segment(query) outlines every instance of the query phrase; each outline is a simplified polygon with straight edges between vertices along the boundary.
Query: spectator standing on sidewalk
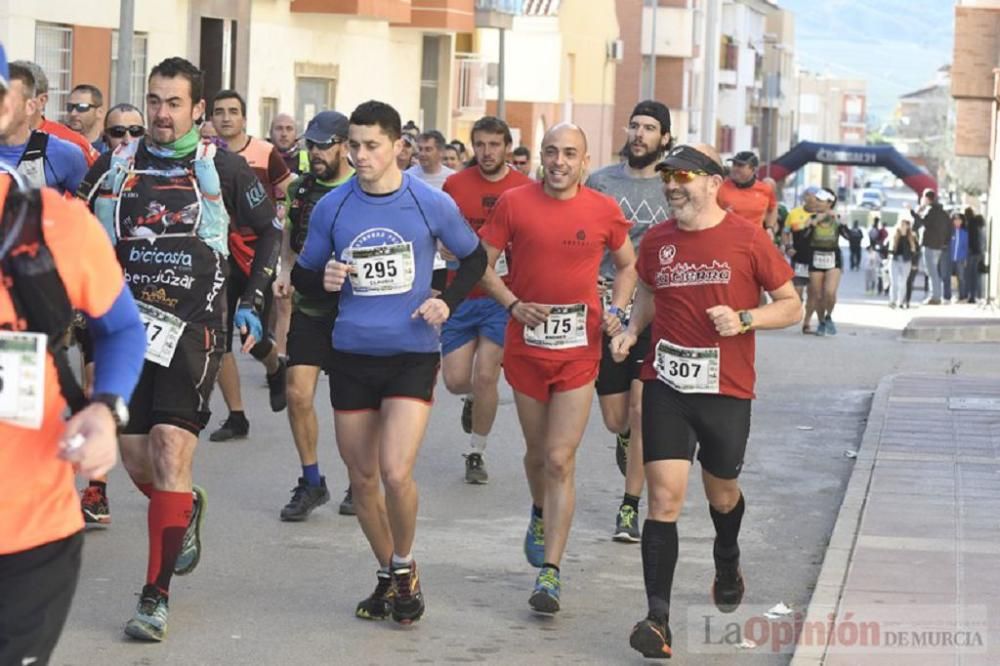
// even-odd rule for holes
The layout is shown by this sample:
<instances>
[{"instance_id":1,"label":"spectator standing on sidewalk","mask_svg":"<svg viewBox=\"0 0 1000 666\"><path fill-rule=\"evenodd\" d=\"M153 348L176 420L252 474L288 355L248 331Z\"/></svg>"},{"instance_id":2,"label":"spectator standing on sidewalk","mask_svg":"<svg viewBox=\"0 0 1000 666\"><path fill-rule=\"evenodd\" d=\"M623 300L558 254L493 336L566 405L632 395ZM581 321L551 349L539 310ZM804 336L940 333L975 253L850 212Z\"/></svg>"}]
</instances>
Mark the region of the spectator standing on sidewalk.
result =
<instances>
[{"instance_id":1,"label":"spectator standing on sidewalk","mask_svg":"<svg viewBox=\"0 0 1000 666\"><path fill-rule=\"evenodd\" d=\"M945 303L950 303L953 297L952 288L952 275L958 275L959 289L958 300L968 299L965 273L969 247L965 215L956 211L951 216L952 233L946 251L942 256L940 266L943 282L943 299Z\"/></svg>"},{"instance_id":2,"label":"spectator standing on sidewalk","mask_svg":"<svg viewBox=\"0 0 1000 666\"><path fill-rule=\"evenodd\" d=\"M919 261L918 256L919 246L916 236L913 232L910 220L903 218L897 224L891 247L892 258L889 303L890 308L903 307L908 307L910 293L912 289L912 271L915 261Z\"/></svg>"},{"instance_id":3,"label":"spectator standing on sidewalk","mask_svg":"<svg viewBox=\"0 0 1000 666\"><path fill-rule=\"evenodd\" d=\"M924 230L921 241L925 266L930 280L931 293L924 302L931 305L941 305L943 295L950 295L950 287L943 293L942 253L948 248L952 232L952 227L935 191L928 189L923 192L923 204L915 211L911 211L915 221L914 231Z\"/></svg>"},{"instance_id":4,"label":"spectator standing on sidewalk","mask_svg":"<svg viewBox=\"0 0 1000 666\"><path fill-rule=\"evenodd\" d=\"M985 221L982 215L977 214L970 208L966 208L965 212L968 235L968 257L966 265L966 294L969 303L976 303L983 295L980 267L985 253Z\"/></svg>"}]
</instances>

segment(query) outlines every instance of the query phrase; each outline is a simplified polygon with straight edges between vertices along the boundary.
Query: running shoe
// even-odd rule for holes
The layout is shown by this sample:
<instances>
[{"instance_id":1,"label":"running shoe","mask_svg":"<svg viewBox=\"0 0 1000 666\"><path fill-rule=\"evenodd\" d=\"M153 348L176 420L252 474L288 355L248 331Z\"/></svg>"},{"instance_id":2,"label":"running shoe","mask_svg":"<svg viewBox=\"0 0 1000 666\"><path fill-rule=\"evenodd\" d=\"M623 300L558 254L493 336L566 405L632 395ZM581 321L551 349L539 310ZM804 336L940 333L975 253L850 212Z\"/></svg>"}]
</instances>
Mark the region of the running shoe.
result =
<instances>
[{"instance_id":1,"label":"running shoe","mask_svg":"<svg viewBox=\"0 0 1000 666\"><path fill-rule=\"evenodd\" d=\"M630 442L630 430L623 434L621 433L616 434L616 463L622 475L625 476L627 469L627 459L628 449Z\"/></svg>"},{"instance_id":2,"label":"running shoe","mask_svg":"<svg viewBox=\"0 0 1000 666\"><path fill-rule=\"evenodd\" d=\"M218 442L227 441L235 439L244 439L248 436L249 430L249 421L244 417L236 417L231 413L228 418L222 423L220 428L210 434L209 439L214 442Z\"/></svg>"},{"instance_id":3,"label":"running shoe","mask_svg":"<svg viewBox=\"0 0 1000 666\"><path fill-rule=\"evenodd\" d=\"M392 603L395 593L392 583L392 576L388 571L378 570L377 575L377 586L370 596L358 603L356 610L356 617L369 620L383 620L390 616L392 609Z\"/></svg>"},{"instance_id":4,"label":"running shoe","mask_svg":"<svg viewBox=\"0 0 1000 666\"><path fill-rule=\"evenodd\" d=\"M127 622L124 627L124 633L128 636L138 640L158 642L164 640L167 630L168 598L158 590L155 585L148 584L143 587L134 617Z\"/></svg>"},{"instance_id":5,"label":"running shoe","mask_svg":"<svg viewBox=\"0 0 1000 666\"><path fill-rule=\"evenodd\" d=\"M415 562L411 562L409 565L393 567L391 573L394 595L391 601L391 614L394 621L405 625L419 620L424 612L425 606Z\"/></svg>"},{"instance_id":6,"label":"running shoe","mask_svg":"<svg viewBox=\"0 0 1000 666\"><path fill-rule=\"evenodd\" d=\"M738 608L742 601L745 589L744 581L739 566L739 555L726 561L715 557L716 573L712 588L712 595L713 601L720 612L725 613L732 613Z\"/></svg>"},{"instance_id":7,"label":"running shoe","mask_svg":"<svg viewBox=\"0 0 1000 666\"><path fill-rule=\"evenodd\" d=\"M85 523L89 525L98 525L105 526L111 524L111 518L108 500L105 493L98 486L88 486L82 491L81 500L81 507Z\"/></svg>"},{"instance_id":8,"label":"running shoe","mask_svg":"<svg viewBox=\"0 0 1000 666\"><path fill-rule=\"evenodd\" d=\"M827 331L826 330L826 321L821 321L818 325L817 329L815 333L816 336L825 336Z\"/></svg>"},{"instance_id":9,"label":"running shoe","mask_svg":"<svg viewBox=\"0 0 1000 666\"><path fill-rule=\"evenodd\" d=\"M200 533L207 505L207 495L201 487L194 485L192 491L194 500L189 524L183 538L181 550L176 560L173 573L180 576L190 574L197 566L200 560L201 546Z\"/></svg>"},{"instance_id":10,"label":"running shoe","mask_svg":"<svg viewBox=\"0 0 1000 666\"><path fill-rule=\"evenodd\" d=\"M533 510L531 516L524 543L524 550L527 560L532 567L541 567L544 562L544 526L543 519L535 515Z\"/></svg>"},{"instance_id":11,"label":"running shoe","mask_svg":"<svg viewBox=\"0 0 1000 666\"><path fill-rule=\"evenodd\" d=\"M537 577L532 595L529 600L529 604L534 611L545 614L554 614L560 610L560 590L561 586L559 572L551 567L542 567Z\"/></svg>"},{"instance_id":12,"label":"running shoe","mask_svg":"<svg viewBox=\"0 0 1000 666\"><path fill-rule=\"evenodd\" d=\"M280 515L281 521L296 522L305 521L314 509L328 502L330 498L330 494L327 488L325 477L321 477L321 484L317 486L309 486L305 479L300 476L297 486L292 489L292 498L281 510Z\"/></svg>"},{"instance_id":13,"label":"running shoe","mask_svg":"<svg viewBox=\"0 0 1000 666\"><path fill-rule=\"evenodd\" d=\"M640 530L638 524L638 516L636 510L626 504L622 504L616 518L616 526L613 540L618 542L633 543L638 543L641 539Z\"/></svg>"},{"instance_id":14,"label":"running shoe","mask_svg":"<svg viewBox=\"0 0 1000 666\"><path fill-rule=\"evenodd\" d=\"M475 452L467 454L462 454L465 459L465 481L470 484L487 484L489 478L483 460L482 454Z\"/></svg>"},{"instance_id":15,"label":"running shoe","mask_svg":"<svg viewBox=\"0 0 1000 666\"><path fill-rule=\"evenodd\" d=\"M286 386L287 362L283 357L279 357L278 361L279 365L277 370L272 374L266 376L268 386L270 406L273 412L281 412L287 407Z\"/></svg>"},{"instance_id":16,"label":"running shoe","mask_svg":"<svg viewBox=\"0 0 1000 666\"><path fill-rule=\"evenodd\" d=\"M835 324L831 317L827 317L825 322L826 326L826 335L837 335L837 329Z\"/></svg>"},{"instance_id":17,"label":"running shoe","mask_svg":"<svg viewBox=\"0 0 1000 666\"><path fill-rule=\"evenodd\" d=\"M630 646L641 653L645 658L654 658L667 659L672 656L672 636L665 618L661 619L650 614L647 618L641 621L634 626L630 635Z\"/></svg>"},{"instance_id":18,"label":"running shoe","mask_svg":"<svg viewBox=\"0 0 1000 666\"><path fill-rule=\"evenodd\" d=\"M345 493L344 497L339 505L339 509L338 510L340 515L346 515L353 516L357 514L353 503L352 488L349 486Z\"/></svg>"},{"instance_id":19,"label":"running shoe","mask_svg":"<svg viewBox=\"0 0 1000 666\"><path fill-rule=\"evenodd\" d=\"M472 434L472 411L474 402L472 396L463 397L463 406L461 416L461 424L463 431L467 434Z\"/></svg>"}]
</instances>

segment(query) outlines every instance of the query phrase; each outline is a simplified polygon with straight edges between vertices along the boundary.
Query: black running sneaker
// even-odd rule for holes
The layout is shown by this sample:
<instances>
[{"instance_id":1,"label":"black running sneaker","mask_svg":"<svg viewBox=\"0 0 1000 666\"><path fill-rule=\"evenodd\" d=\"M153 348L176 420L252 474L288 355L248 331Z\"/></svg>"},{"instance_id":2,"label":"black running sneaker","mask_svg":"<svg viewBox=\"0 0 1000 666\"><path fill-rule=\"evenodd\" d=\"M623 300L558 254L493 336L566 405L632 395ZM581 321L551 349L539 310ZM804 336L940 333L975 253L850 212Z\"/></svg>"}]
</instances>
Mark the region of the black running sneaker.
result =
<instances>
[{"instance_id":1,"label":"black running sneaker","mask_svg":"<svg viewBox=\"0 0 1000 666\"><path fill-rule=\"evenodd\" d=\"M645 658L654 658L667 659L672 656L672 636L666 619L651 615L634 626L630 635L630 646L641 653Z\"/></svg>"},{"instance_id":2,"label":"black running sneaker","mask_svg":"<svg viewBox=\"0 0 1000 666\"><path fill-rule=\"evenodd\" d=\"M358 603L356 610L356 617L369 620L385 620L392 612L392 602L395 595L390 572L379 570L377 574L377 586L370 596Z\"/></svg>"},{"instance_id":3,"label":"black running sneaker","mask_svg":"<svg viewBox=\"0 0 1000 666\"><path fill-rule=\"evenodd\" d=\"M249 423L245 416L235 416L231 413L228 418L224 421L219 429L211 433L209 437L210 441L217 442L227 441L235 439L244 439L248 436L249 430Z\"/></svg>"},{"instance_id":4,"label":"black running sneaker","mask_svg":"<svg viewBox=\"0 0 1000 666\"><path fill-rule=\"evenodd\" d=\"M305 521L313 510L329 501L330 495L326 485L325 477L321 477L321 484L317 486L311 486L307 484L305 478L299 477L297 486L292 491L292 498L281 510L280 515L281 521L296 522Z\"/></svg>"},{"instance_id":5,"label":"black running sneaker","mask_svg":"<svg viewBox=\"0 0 1000 666\"><path fill-rule=\"evenodd\" d=\"M86 525L98 525L105 526L111 524L111 518L108 500L106 495L99 486L88 486L82 491L81 502L81 507Z\"/></svg>"},{"instance_id":6,"label":"black running sneaker","mask_svg":"<svg viewBox=\"0 0 1000 666\"><path fill-rule=\"evenodd\" d=\"M268 386L270 406L273 412L281 412L287 407L286 388L287 362L285 358L279 357L278 361L279 363L278 369L272 374L266 376Z\"/></svg>"},{"instance_id":7,"label":"black running sneaker","mask_svg":"<svg viewBox=\"0 0 1000 666\"><path fill-rule=\"evenodd\" d=\"M349 486L345 493L344 497L339 506L338 510L340 515L347 515L352 516L356 515L356 511L353 502L352 488Z\"/></svg>"},{"instance_id":8,"label":"black running sneaker","mask_svg":"<svg viewBox=\"0 0 1000 666\"><path fill-rule=\"evenodd\" d=\"M739 567L739 554L730 560L715 559L716 573L712 588L712 598L719 611L723 613L732 613L740 606L745 590L744 580Z\"/></svg>"},{"instance_id":9,"label":"black running sneaker","mask_svg":"<svg viewBox=\"0 0 1000 666\"><path fill-rule=\"evenodd\" d=\"M472 418L473 402L474 404L473 397L469 396L463 399L463 407L461 415L461 424L463 431L467 434L471 434L472 430Z\"/></svg>"},{"instance_id":10,"label":"black running sneaker","mask_svg":"<svg viewBox=\"0 0 1000 666\"><path fill-rule=\"evenodd\" d=\"M415 562L412 562L408 565L394 567L391 572L393 589L395 594L391 603L391 613L393 620L401 624L409 624L420 619L424 612L425 606Z\"/></svg>"}]
</instances>

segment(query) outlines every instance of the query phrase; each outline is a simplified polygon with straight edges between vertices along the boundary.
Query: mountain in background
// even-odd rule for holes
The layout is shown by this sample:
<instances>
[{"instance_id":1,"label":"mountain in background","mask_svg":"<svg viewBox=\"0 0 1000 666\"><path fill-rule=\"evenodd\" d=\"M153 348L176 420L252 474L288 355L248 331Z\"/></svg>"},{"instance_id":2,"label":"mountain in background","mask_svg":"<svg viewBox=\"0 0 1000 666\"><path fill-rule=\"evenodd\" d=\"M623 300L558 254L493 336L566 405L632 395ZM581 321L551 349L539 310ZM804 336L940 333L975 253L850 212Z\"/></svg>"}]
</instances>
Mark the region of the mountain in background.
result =
<instances>
[{"instance_id":1,"label":"mountain in background","mask_svg":"<svg viewBox=\"0 0 1000 666\"><path fill-rule=\"evenodd\" d=\"M868 80L868 115L877 125L890 118L899 96L923 87L933 80L938 69L952 60L954 24L954 3L950 0L846 0L777 0L780 6L795 14L795 55L801 68L838 77Z\"/></svg>"}]
</instances>

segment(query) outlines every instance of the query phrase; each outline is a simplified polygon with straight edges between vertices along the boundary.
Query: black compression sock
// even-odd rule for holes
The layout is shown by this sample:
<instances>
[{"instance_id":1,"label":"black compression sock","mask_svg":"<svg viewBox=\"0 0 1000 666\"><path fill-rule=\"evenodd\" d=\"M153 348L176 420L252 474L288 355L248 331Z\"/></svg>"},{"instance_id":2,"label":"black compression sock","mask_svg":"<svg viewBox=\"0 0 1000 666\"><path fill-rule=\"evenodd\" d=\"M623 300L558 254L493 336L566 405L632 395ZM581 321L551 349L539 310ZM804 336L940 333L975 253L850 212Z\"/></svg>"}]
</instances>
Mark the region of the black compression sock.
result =
<instances>
[{"instance_id":1,"label":"black compression sock","mask_svg":"<svg viewBox=\"0 0 1000 666\"><path fill-rule=\"evenodd\" d=\"M668 617L672 582L678 557L678 535L676 522L665 522L648 519L644 522L641 542L643 573L650 614L656 617Z\"/></svg>"},{"instance_id":2,"label":"black compression sock","mask_svg":"<svg viewBox=\"0 0 1000 666\"><path fill-rule=\"evenodd\" d=\"M638 511L638 505L641 497L631 495L625 492L622 504L622 506L630 506L633 510Z\"/></svg>"},{"instance_id":3,"label":"black compression sock","mask_svg":"<svg viewBox=\"0 0 1000 666\"><path fill-rule=\"evenodd\" d=\"M716 559L729 560L739 556L738 538L745 509L744 497L741 492L739 500L732 510L727 513L721 513L710 506L710 514L716 530L716 537L713 552Z\"/></svg>"}]
</instances>

